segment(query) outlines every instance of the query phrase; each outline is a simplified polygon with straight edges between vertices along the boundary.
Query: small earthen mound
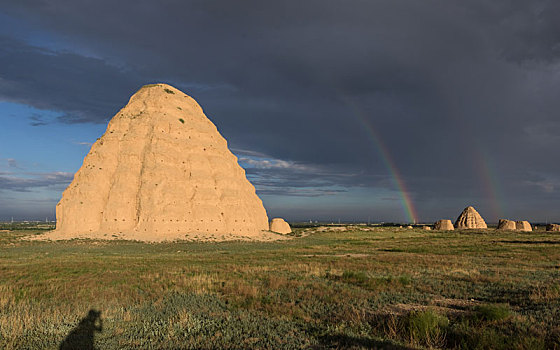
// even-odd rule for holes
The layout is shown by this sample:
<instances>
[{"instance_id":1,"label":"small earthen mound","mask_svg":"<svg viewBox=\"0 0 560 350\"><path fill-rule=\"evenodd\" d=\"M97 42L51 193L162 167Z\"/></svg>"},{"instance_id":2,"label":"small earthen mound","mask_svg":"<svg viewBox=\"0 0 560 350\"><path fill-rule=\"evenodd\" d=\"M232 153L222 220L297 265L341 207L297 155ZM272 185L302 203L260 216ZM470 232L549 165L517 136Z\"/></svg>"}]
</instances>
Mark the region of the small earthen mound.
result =
<instances>
[{"instance_id":1,"label":"small earthen mound","mask_svg":"<svg viewBox=\"0 0 560 350\"><path fill-rule=\"evenodd\" d=\"M517 229L516 224L514 221L505 219L500 219L498 225L497 229L500 230L515 230Z\"/></svg>"},{"instance_id":2,"label":"small earthen mound","mask_svg":"<svg viewBox=\"0 0 560 350\"><path fill-rule=\"evenodd\" d=\"M283 234L287 234L292 232L290 225L283 219L281 218L273 218L270 222L270 231Z\"/></svg>"},{"instance_id":3,"label":"small earthen mound","mask_svg":"<svg viewBox=\"0 0 560 350\"><path fill-rule=\"evenodd\" d=\"M413 229L413 226L410 226L410 225L405 228L409 229Z\"/></svg>"},{"instance_id":4,"label":"small earthen mound","mask_svg":"<svg viewBox=\"0 0 560 350\"><path fill-rule=\"evenodd\" d=\"M486 229L487 225L484 220L478 212L477 212L473 206L469 206L463 210L463 211L457 219L454 226L458 229Z\"/></svg>"},{"instance_id":5,"label":"small earthen mound","mask_svg":"<svg viewBox=\"0 0 560 350\"><path fill-rule=\"evenodd\" d=\"M433 229L429 226L423 226L422 229L425 230L431 230Z\"/></svg>"},{"instance_id":6,"label":"small earthen mound","mask_svg":"<svg viewBox=\"0 0 560 350\"><path fill-rule=\"evenodd\" d=\"M560 225L556 224L548 224L546 227L546 231L560 232Z\"/></svg>"},{"instance_id":7,"label":"small earthen mound","mask_svg":"<svg viewBox=\"0 0 560 350\"><path fill-rule=\"evenodd\" d=\"M529 222L527 221L515 221L516 229L520 231L525 231L527 232L532 231L532 228Z\"/></svg>"},{"instance_id":8,"label":"small earthen mound","mask_svg":"<svg viewBox=\"0 0 560 350\"><path fill-rule=\"evenodd\" d=\"M434 229L443 231L454 230L454 227L452 222L450 221L452 220L444 219L442 220L438 220L434 225Z\"/></svg>"}]
</instances>

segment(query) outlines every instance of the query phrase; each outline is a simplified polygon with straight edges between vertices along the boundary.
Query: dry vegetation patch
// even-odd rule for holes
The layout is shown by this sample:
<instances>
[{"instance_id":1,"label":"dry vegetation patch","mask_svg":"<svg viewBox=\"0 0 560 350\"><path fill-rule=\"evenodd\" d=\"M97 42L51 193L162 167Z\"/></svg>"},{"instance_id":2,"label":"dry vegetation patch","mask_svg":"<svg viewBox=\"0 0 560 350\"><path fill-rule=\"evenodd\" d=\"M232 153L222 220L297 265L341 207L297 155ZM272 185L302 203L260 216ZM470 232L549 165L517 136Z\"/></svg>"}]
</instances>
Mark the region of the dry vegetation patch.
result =
<instances>
[{"instance_id":1,"label":"dry vegetation patch","mask_svg":"<svg viewBox=\"0 0 560 350\"><path fill-rule=\"evenodd\" d=\"M1 233L0 243L0 348L57 348L89 315L98 313L103 326L93 332L96 346L104 349L135 348L365 348L552 349L560 347L560 250L560 234L480 231L435 232L386 228L373 230L307 231L307 236L280 242L182 242L151 244L127 241L77 241L56 242L22 241L20 237L35 231Z\"/></svg>"}]
</instances>

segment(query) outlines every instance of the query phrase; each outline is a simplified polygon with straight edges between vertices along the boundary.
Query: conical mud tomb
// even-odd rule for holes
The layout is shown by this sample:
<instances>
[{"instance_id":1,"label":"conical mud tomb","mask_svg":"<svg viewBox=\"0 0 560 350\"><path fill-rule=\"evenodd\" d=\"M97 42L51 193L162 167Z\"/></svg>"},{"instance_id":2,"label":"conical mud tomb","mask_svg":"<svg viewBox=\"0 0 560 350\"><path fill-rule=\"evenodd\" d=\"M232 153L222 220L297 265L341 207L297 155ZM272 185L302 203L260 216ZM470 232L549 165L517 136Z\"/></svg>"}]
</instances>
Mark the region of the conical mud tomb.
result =
<instances>
[{"instance_id":1,"label":"conical mud tomb","mask_svg":"<svg viewBox=\"0 0 560 350\"><path fill-rule=\"evenodd\" d=\"M57 224L53 235L59 238L70 238L74 236L108 238L113 237L154 241L180 239L184 236L226 238L244 237L249 238L265 234L262 230L268 230L268 217L262 203L233 154L229 150L226 142L195 100L166 83L143 86L111 120L104 135L94 144L56 208Z\"/></svg>"},{"instance_id":2,"label":"conical mud tomb","mask_svg":"<svg viewBox=\"0 0 560 350\"><path fill-rule=\"evenodd\" d=\"M457 219L455 223L455 228L460 229L486 229L487 225L481 215L477 212L475 208L471 206L466 207Z\"/></svg>"}]
</instances>

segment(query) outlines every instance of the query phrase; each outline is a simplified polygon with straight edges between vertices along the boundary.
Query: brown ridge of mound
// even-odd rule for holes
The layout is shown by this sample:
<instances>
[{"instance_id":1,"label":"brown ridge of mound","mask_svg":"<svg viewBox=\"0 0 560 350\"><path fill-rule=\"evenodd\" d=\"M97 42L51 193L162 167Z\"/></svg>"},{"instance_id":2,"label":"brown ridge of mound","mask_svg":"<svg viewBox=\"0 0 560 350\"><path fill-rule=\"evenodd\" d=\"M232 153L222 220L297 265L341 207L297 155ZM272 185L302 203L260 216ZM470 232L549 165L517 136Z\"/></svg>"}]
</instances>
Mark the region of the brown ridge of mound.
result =
<instances>
[{"instance_id":1,"label":"brown ridge of mound","mask_svg":"<svg viewBox=\"0 0 560 350\"><path fill-rule=\"evenodd\" d=\"M497 230L517 230L516 223L515 221L504 219L500 219L497 228Z\"/></svg>"},{"instance_id":2,"label":"brown ridge of mound","mask_svg":"<svg viewBox=\"0 0 560 350\"><path fill-rule=\"evenodd\" d=\"M528 232L532 231L532 229L531 224L527 221L517 221L515 222L516 228L517 230L522 231Z\"/></svg>"},{"instance_id":3,"label":"brown ridge of mound","mask_svg":"<svg viewBox=\"0 0 560 350\"><path fill-rule=\"evenodd\" d=\"M469 206L463 210L463 211L457 219L454 226L458 229L486 229L487 225L481 215L476 211L474 207Z\"/></svg>"},{"instance_id":4,"label":"brown ridge of mound","mask_svg":"<svg viewBox=\"0 0 560 350\"><path fill-rule=\"evenodd\" d=\"M57 222L55 230L44 238L69 239L76 237L117 237L148 241L172 240L187 237L226 237L233 239L241 237L254 237L258 240L269 227L266 211L252 184L246 178L244 169L237 164L237 157L229 151L226 141L195 100L170 85L162 84L151 84L143 87L131 97L130 102L112 118L103 136L96 141L56 207Z\"/></svg>"},{"instance_id":5,"label":"brown ridge of mound","mask_svg":"<svg viewBox=\"0 0 560 350\"><path fill-rule=\"evenodd\" d=\"M452 222L450 221L452 220L444 219L442 220L438 220L434 225L434 230L438 230L445 231L454 230L454 227Z\"/></svg>"}]
</instances>

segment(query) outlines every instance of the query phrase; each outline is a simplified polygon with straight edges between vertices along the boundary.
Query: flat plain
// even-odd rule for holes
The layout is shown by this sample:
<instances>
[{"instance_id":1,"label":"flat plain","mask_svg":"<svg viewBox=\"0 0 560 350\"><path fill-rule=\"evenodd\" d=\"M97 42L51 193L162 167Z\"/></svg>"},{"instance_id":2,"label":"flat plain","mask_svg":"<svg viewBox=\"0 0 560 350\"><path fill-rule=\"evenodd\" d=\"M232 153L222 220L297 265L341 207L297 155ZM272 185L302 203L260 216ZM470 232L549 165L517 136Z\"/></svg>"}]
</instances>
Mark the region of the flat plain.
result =
<instances>
[{"instance_id":1,"label":"flat plain","mask_svg":"<svg viewBox=\"0 0 560 350\"><path fill-rule=\"evenodd\" d=\"M403 349L416 348L502 349L560 349L560 234L538 231L529 233L476 230L443 232L391 227L352 226L346 231L320 232L314 228L297 228L293 239L275 242L182 242L150 244L142 242L78 240L51 242L22 240L23 236L41 232L37 229L0 232L0 349L66 348L94 346L100 349L138 348L147 349L284 348L357 348Z\"/></svg>"}]
</instances>

